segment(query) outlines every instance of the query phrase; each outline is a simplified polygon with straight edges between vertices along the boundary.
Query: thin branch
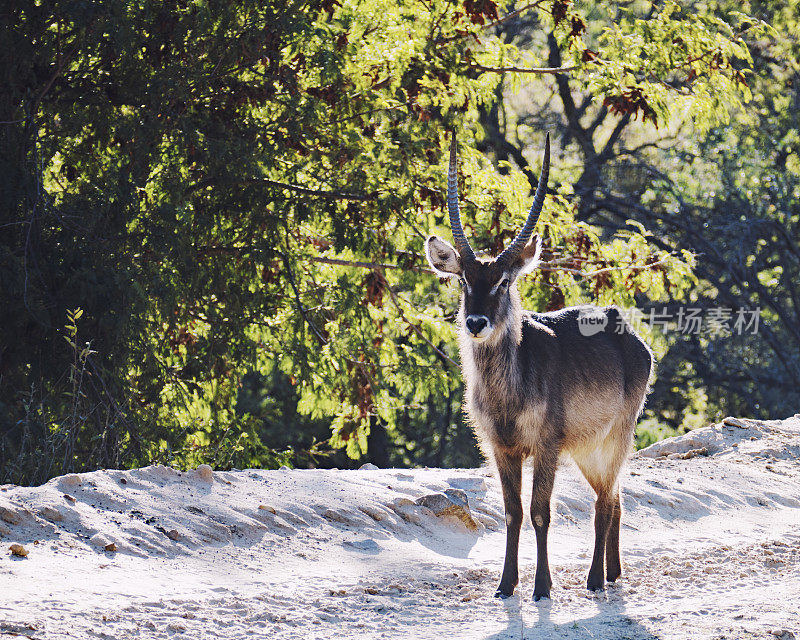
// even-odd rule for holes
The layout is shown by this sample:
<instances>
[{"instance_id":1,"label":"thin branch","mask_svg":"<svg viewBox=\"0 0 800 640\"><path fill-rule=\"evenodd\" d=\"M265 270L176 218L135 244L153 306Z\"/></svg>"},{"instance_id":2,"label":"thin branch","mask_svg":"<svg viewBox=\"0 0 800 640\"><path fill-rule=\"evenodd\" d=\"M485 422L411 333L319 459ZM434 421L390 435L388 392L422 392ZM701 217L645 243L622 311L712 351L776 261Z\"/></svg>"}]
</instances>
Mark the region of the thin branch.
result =
<instances>
[{"instance_id":1,"label":"thin branch","mask_svg":"<svg viewBox=\"0 0 800 640\"><path fill-rule=\"evenodd\" d=\"M288 256L284 254L282 255L284 262L288 278L294 293L295 298L298 309L303 319L310 327L321 345L327 344L327 340L325 338L313 322L308 316L307 312L301 301L300 294L296 284L290 262Z\"/></svg>"},{"instance_id":2,"label":"thin branch","mask_svg":"<svg viewBox=\"0 0 800 640\"><path fill-rule=\"evenodd\" d=\"M511 12L501 17L494 21L480 27L483 30L487 30L499 25L531 8L537 7L543 4L543 0L538 0L516 10ZM475 34L471 32L461 33L446 38L438 39L433 42L436 44L444 44L469 37L475 37Z\"/></svg>"},{"instance_id":3,"label":"thin branch","mask_svg":"<svg viewBox=\"0 0 800 640\"><path fill-rule=\"evenodd\" d=\"M387 286L386 289L389 293L396 308L402 320L415 331L415 333L433 349L439 357L456 368L459 368L459 365L437 347L424 335L419 327L414 323L408 320L403 311L400 305L396 295L390 286Z\"/></svg>"},{"instance_id":4,"label":"thin branch","mask_svg":"<svg viewBox=\"0 0 800 640\"><path fill-rule=\"evenodd\" d=\"M477 63L473 63L467 68L481 71L482 73L486 72L503 74L508 73L514 73L537 74L541 75L546 74L555 74L567 72L577 69L577 65L564 66L558 67L518 67L514 66L508 67L491 67L482 65Z\"/></svg>"},{"instance_id":5,"label":"thin branch","mask_svg":"<svg viewBox=\"0 0 800 640\"><path fill-rule=\"evenodd\" d=\"M517 16L531 8L537 7L543 4L543 0L538 0L537 2L533 2L507 14L492 22L487 24L482 27L484 30L489 29Z\"/></svg>"},{"instance_id":6,"label":"thin branch","mask_svg":"<svg viewBox=\"0 0 800 640\"><path fill-rule=\"evenodd\" d=\"M324 199L337 200L370 201L377 199L377 193L362 194L336 190L325 191L288 183L284 183L264 178L226 181L215 178L207 178L189 187L186 191L187 195L200 189L217 184L241 186L262 186L275 187L302 194Z\"/></svg>"},{"instance_id":7,"label":"thin branch","mask_svg":"<svg viewBox=\"0 0 800 640\"><path fill-rule=\"evenodd\" d=\"M559 265L555 260L555 264L551 262L541 262L537 269L550 272L563 272L575 275L583 279L593 277L605 273L617 271L625 271L629 270L634 271L650 269L655 266L664 264L672 254L668 254L656 261L648 264L638 264L618 265L599 269L588 272Z\"/></svg>"},{"instance_id":8,"label":"thin branch","mask_svg":"<svg viewBox=\"0 0 800 640\"><path fill-rule=\"evenodd\" d=\"M414 266L405 266L390 264L359 261L353 261L316 256L311 256L311 261L319 263L341 266L364 268L372 270L377 269L395 269L421 272L433 274L433 270L422 267Z\"/></svg>"}]
</instances>

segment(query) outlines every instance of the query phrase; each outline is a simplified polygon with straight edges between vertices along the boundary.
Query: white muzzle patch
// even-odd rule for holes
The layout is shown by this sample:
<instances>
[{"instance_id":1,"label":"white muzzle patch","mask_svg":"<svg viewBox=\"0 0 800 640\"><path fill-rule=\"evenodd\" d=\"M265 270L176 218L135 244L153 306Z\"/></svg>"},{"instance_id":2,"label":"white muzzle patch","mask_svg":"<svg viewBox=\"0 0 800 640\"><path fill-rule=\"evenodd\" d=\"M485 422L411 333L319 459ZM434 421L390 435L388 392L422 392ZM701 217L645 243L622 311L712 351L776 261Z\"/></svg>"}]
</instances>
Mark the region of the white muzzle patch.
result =
<instances>
[{"instance_id":1,"label":"white muzzle patch","mask_svg":"<svg viewBox=\"0 0 800 640\"><path fill-rule=\"evenodd\" d=\"M479 343L486 341L490 336L493 330L493 326L486 316L478 315L468 315L464 324L464 331L474 342Z\"/></svg>"}]
</instances>

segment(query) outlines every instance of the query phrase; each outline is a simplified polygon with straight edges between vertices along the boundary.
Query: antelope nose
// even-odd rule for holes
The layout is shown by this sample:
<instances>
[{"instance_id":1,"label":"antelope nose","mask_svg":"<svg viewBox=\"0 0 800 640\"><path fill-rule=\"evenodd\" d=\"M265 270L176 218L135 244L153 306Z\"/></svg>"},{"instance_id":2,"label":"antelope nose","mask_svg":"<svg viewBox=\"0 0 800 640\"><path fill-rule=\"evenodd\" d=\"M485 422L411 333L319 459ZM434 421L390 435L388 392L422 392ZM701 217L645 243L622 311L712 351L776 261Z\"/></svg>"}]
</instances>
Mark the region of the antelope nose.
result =
<instances>
[{"instance_id":1,"label":"antelope nose","mask_svg":"<svg viewBox=\"0 0 800 640\"><path fill-rule=\"evenodd\" d=\"M466 326L469 332L476 336L485 328L488 323L487 317L483 316L479 316L469 315L466 320Z\"/></svg>"}]
</instances>

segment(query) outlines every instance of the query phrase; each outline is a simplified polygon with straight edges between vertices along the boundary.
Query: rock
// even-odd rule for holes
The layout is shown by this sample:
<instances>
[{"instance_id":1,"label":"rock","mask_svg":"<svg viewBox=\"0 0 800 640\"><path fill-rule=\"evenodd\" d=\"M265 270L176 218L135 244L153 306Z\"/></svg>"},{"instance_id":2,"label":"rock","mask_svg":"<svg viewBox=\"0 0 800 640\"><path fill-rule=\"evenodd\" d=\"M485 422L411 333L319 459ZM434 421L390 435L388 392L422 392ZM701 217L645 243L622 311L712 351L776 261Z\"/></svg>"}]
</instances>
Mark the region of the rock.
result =
<instances>
[{"instance_id":1,"label":"rock","mask_svg":"<svg viewBox=\"0 0 800 640\"><path fill-rule=\"evenodd\" d=\"M79 475L72 473L74 474L69 474L62 477L60 483L63 486L72 487L76 487L81 485L81 479Z\"/></svg>"},{"instance_id":2,"label":"rock","mask_svg":"<svg viewBox=\"0 0 800 640\"><path fill-rule=\"evenodd\" d=\"M102 549L106 549L108 545L113 544L113 541L107 536L101 533L97 533L90 537L89 542L92 546L97 547Z\"/></svg>"},{"instance_id":3,"label":"rock","mask_svg":"<svg viewBox=\"0 0 800 640\"><path fill-rule=\"evenodd\" d=\"M424 508L412 503L408 504L401 504L393 507L396 513L406 522L419 525L423 522L419 512ZM426 509L429 514L433 515L431 511Z\"/></svg>"},{"instance_id":4,"label":"rock","mask_svg":"<svg viewBox=\"0 0 800 640\"><path fill-rule=\"evenodd\" d=\"M461 489L449 489L442 493L429 494L416 500L416 504L430 509L437 517L454 517L472 531L477 531L478 525L471 515L466 494Z\"/></svg>"},{"instance_id":5,"label":"rock","mask_svg":"<svg viewBox=\"0 0 800 640\"><path fill-rule=\"evenodd\" d=\"M719 424L693 430L683 435L669 438L657 442L636 452L635 457L656 459L661 458L667 458L672 454L687 454L693 450L706 450L705 455L714 455L730 449L732 443L731 438L727 436ZM693 454L688 457L693 457L698 454Z\"/></svg>"},{"instance_id":6,"label":"rock","mask_svg":"<svg viewBox=\"0 0 800 640\"><path fill-rule=\"evenodd\" d=\"M380 468L379 467L371 463L366 463L359 467L359 470L377 470Z\"/></svg>"},{"instance_id":7,"label":"rock","mask_svg":"<svg viewBox=\"0 0 800 640\"><path fill-rule=\"evenodd\" d=\"M0 506L0 518L4 521L9 524L16 525L21 523L22 519L20 515L17 511L12 510L2 506Z\"/></svg>"},{"instance_id":8,"label":"rock","mask_svg":"<svg viewBox=\"0 0 800 640\"><path fill-rule=\"evenodd\" d=\"M742 428L748 428L748 426L743 420L728 416L722 421L724 425Z\"/></svg>"},{"instance_id":9,"label":"rock","mask_svg":"<svg viewBox=\"0 0 800 640\"><path fill-rule=\"evenodd\" d=\"M468 510L469 510L468 498L464 490L457 488L449 488L451 489L446 489L443 493L456 503L459 504Z\"/></svg>"},{"instance_id":10,"label":"rock","mask_svg":"<svg viewBox=\"0 0 800 640\"><path fill-rule=\"evenodd\" d=\"M487 529L491 531L496 531L500 530L500 526L497 521L490 517L484 516L478 514L478 515L473 516L476 521L481 524Z\"/></svg>"},{"instance_id":11,"label":"rock","mask_svg":"<svg viewBox=\"0 0 800 640\"><path fill-rule=\"evenodd\" d=\"M349 541L342 542L343 546L361 551L373 552L377 552L380 550L380 546L373 539L363 539L359 540Z\"/></svg>"},{"instance_id":12,"label":"rock","mask_svg":"<svg viewBox=\"0 0 800 640\"><path fill-rule=\"evenodd\" d=\"M257 508L260 510L268 511L269 513L276 514L277 512L275 508L271 506L262 504Z\"/></svg>"},{"instance_id":13,"label":"rock","mask_svg":"<svg viewBox=\"0 0 800 640\"><path fill-rule=\"evenodd\" d=\"M356 527L364 526L366 524L362 517L356 512L351 512L332 509L327 509L322 512L322 517L331 522L334 522Z\"/></svg>"},{"instance_id":14,"label":"rock","mask_svg":"<svg viewBox=\"0 0 800 640\"><path fill-rule=\"evenodd\" d=\"M166 532L167 537L174 541L180 540L181 536L181 535L177 530L173 529Z\"/></svg>"},{"instance_id":15,"label":"rock","mask_svg":"<svg viewBox=\"0 0 800 640\"><path fill-rule=\"evenodd\" d=\"M690 459L699 456L708 456L709 452L707 447L702 447L700 448L694 449L681 453L673 453L667 455L667 459Z\"/></svg>"},{"instance_id":16,"label":"rock","mask_svg":"<svg viewBox=\"0 0 800 640\"><path fill-rule=\"evenodd\" d=\"M291 467L285 466L287 465L282 465L278 470L283 472L292 470L289 468Z\"/></svg>"},{"instance_id":17,"label":"rock","mask_svg":"<svg viewBox=\"0 0 800 640\"><path fill-rule=\"evenodd\" d=\"M63 496L67 501L71 503L75 503L77 500L76 498L70 495L65 493Z\"/></svg>"},{"instance_id":18,"label":"rock","mask_svg":"<svg viewBox=\"0 0 800 640\"><path fill-rule=\"evenodd\" d=\"M53 522L58 522L63 520L63 514L55 508L50 506L42 506L38 511L38 515L48 521Z\"/></svg>"},{"instance_id":19,"label":"rock","mask_svg":"<svg viewBox=\"0 0 800 640\"><path fill-rule=\"evenodd\" d=\"M115 552L117 551L117 547L115 543L112 542L105 545L104 550L110 552Z\"/></svg>"},{"instance_id":20,"label":"rock","mask_svg":"<svg viewBox=\"0 0 800 640\"><path fill-rule=\"evenodd\" d=\"M378 508L368 505L359 507L360 510L374 520L378 522L385 520L387 515L384 511Z\"/></svg>"},{"instance_id":21,"label":"rock","mask_svg":"<svg viewBox=\"0 0 800 640\"><path fill-rule=\"evenodd\" d=\"M15 544L10 545L9 549L12 555L24 558L28 556L28 551L20 544L15 543Z\"/></svg>"},{"instance_id":22,"label":"rock","mask_svg":"<svg viewBox=\"0 0 800 640\"><path fill-rule=\"evenodd\" d=\"M204 481L209 482L213 482L213 471L211 467L207 464L202 464L197 467L196 472L199 478Z\"/></svg>"}]
</instances>

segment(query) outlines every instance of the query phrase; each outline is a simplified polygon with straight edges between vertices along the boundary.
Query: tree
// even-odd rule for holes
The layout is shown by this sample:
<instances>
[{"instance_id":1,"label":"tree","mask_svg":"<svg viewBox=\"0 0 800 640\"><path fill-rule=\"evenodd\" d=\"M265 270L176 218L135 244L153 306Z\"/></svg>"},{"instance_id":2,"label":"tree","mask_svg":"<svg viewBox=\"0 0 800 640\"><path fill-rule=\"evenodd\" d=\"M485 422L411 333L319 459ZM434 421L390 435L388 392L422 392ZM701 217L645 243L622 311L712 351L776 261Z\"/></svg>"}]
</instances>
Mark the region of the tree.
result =
<instances>
[{"instance_id":1,"label":"tree","mask_svg":"<svg viewBox=\"0 0 800 640\"><path fill-rule=\"evenodd\" d=\"M333 442L355 460L389 443L385 463L473 463L475 452L460 422L460 384L453 337L454 289L442 298L420 251L427 230L444 226L443 173L448 129L459 131L464 215L477 246L494 252L514 233L527 208L535 166L492 165L471 143L489 130L483 125L509 67L527 66L531 58L496 29L531 11L549 30L572 76L608 110L666 124L672 97L701 122L723 117L726 106L746 96L746 88L729 68L749 64L748 49L718 21L709 35L671 5L656 16L662 31L653 35L647 22L633 21L606 28L596 53L583 44L584 24L565 3L538 4L501 16L494 2L421 1L413 6L380 2L239 2L220 4L13 4L3 16L2 66L7 77L0 129L1 206L8 214L0 236L4 296L0 441L5 479L34 482L67 470L158 462L187 465L203 461L230 466L281 464L300 451L275 452L304 438L276 439L266 406L280 407L295 430L317 429L320 420L333 425ZM551 308L585 299L633 304L634 296L680 296L691 283L691 255L659 249L641 226L605 235L581 218L564 166L555 177L542 220L547 262L522 288L532 305ZM690 81L703 99L683 97L667 61L665 32L686 39L685 58L713 36L727 64L710 65ZM622 46L633 36L662 54L657 65ZM272 393L291 401L261 404L257 396ZM288 382L296 393L276 391Z\"/></svg>"},{"instance_id":2,"label":"tree","mask_svg":"<svg viewBox=\"0 0 800 640\"><path fill-rule=\"evenodd\" d=\"M531 144L530 133L547 125L559 130L565 156L574 163L573 184L579 220L593 223L607 235L629 227L632 219L651 231L648 241L666 251L685 250L698 256L695 272L699 280L686 302L674 298L667 305L638 298L644 312L664 313L673 319L661 339L663 350L658 377L648 403L648 415L675 428L689 428L728 413L767 417L792 413L797 402L797 320L794 289L796 181L792 163L797 77L796 5L728 3L634 3L607 8L591 6L570 22L586 24L585 41L589 60L625 59L622 66L601 64L627 73L618 77L622 91L597 100L594 87L605 82L579 73L534 78L524 95L539 98L523 104L511 82L498 92L498 101L480 115L487 134L486 150L502 160L509 159L526 171ZM541 46L551 66L562 66L563 47L556 31L542 36L545 24L534 14L504 24L498 36L522 46ZM707 323L699 334L683 331L678 322L687 307L697 310L707 322L717 313L723 322L722 332ZM625 40L627 51L608 51L607 23L617 23L616 30L643 28L641 32ZM762 311L759 333L737 335L737 318L760 307ZM747 106L728 97L735 84ZM720 44L718 32L733 34L731 42ZM679 97L672 105L664 94L666 89Z\"/></svg>"}]
</instances>

